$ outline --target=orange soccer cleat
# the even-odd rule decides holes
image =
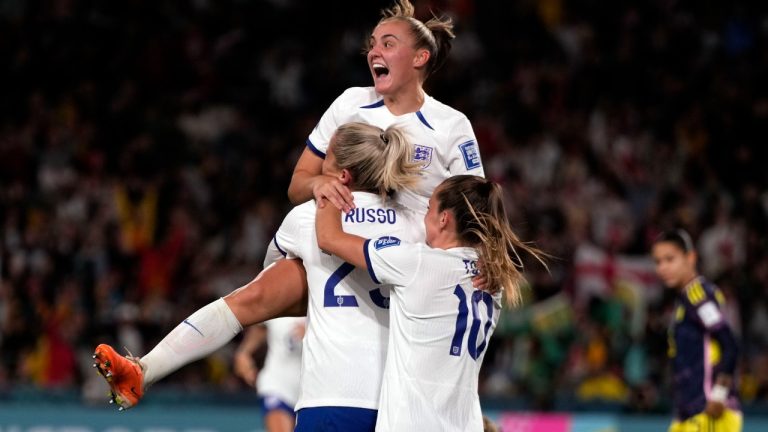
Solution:
[[[109,384],[111,392],[111,396],[110,403],[116,403],[121,411],[128,409],[136,405],[143,396],[143,372],[139,363],[138,358],[119,355],[111,346],[105,344],[101,344],[96,347],[93,357],[95,361],[93,365]]]

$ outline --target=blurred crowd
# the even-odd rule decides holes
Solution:
[[[389,1],[207,0],[106,2],[52,0],[0,2],[0,313],[0,395],[22,387],[81,390],[86,399],[98,388],[89,353],[98,342],[110,342],[140,356],[192,311],[244,284],[259,272],[265,248],[290,205],[285,194],[294,164],[321,113],[344,88],[371,84],[361,47]],[[426,83],[430,95],[468,114],[477,135],[487,175],[504,185],[511,218],[520,235],[550,253],[549,271],[532,263],[526,267],[529,285],[525,307],[505,312],[486,358],[480,387],[484,397],[519,398],[538,410],[606,402],[633,411],[666,409],[669,379],[666,357],[667,332],[673,295],[659,286],[647,251],[659,230],[684,226],[697,240],[702,274],[719,284],[728,298],[727,317],[740,341],[740,391],[746,403],[768,403],[768,148],[768,5],[760,2],[674,1],[525,0],[512,2],[434,0],[415,2],[420,18],[438,10],[455,17],[457,36],[449,62]],[[167,378],[155,387],[243,389],[231,371],[231,351],[226,349]]]

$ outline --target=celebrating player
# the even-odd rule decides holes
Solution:
[[[382,11],[383,16],[370,36],[367,59],[374,83],[372,87],[350,87],[332,103],[308,138],[306,147],[296,165],[288,193],[292,203],[299,204],[313,198],[320,200],[324,198],[346,213],[355,206],[350,190],[336,178],[322,173],[322,166],[332,134],[340,126],[349,122],[364,122],[385,129],[394,124],[403,129],[414,144],[414,159],[421,165],[421,181],[408,190],[400,191],[394,199],[410,209],[423,213],[432,190],[445,178],[458,174],[485,175],[472,127],[465,115],[427,95],[423,88],[426,79],[445,62],[454,37],[452,20],[434,18],[424,23],[414,17],[414,6],[407,0],[397,0],[393,7]],[[243,327],[277,316],[302,313],[306,300],[306,285],[304,271],[299,261],[280,260],[251,282],[224,299]]]
[[[416,189],[398,194],[398,201],[417,211],[426,212],[426,204],[434,188],[449,176],[459,174],[484,175],[475,136],[469,121],[465,115],[429,96],[423,88],[426,79],[445,62],[451,46],[453,23],[448,19],[433,18],[425,23],[414,18],[414,6],[407,0],[398,0],[392,8],[382,11],[383,16],[369,38],[367,59],[374,83],[374,87],[352,87],[342,93],[326,111],[307,141],[307,146],[297,164],[289,189],[289,196],[294,203],[315,199],[326,198],[338,208],[346,212],[355,206],[348,189],[336,179],[321,174],[321,167],[331,135],[339,125],[352,121],[361,121],[385,128],[395,123],[404,129],[415,145],[415,159],[422,164],[422,180]]]
[[[248,385],[256,387],[261,405],[266,432],[291,432],[295,424],[294,407],[298,398],[302,340],[305,332],[305,317],[285,317],[267,321],[262,325],[252,326],[246,331],[242,341],[235,353],[234,360],[235,373],[243,379]],[[266,342],[268,350],[262,370],[258,371],[253,356]]]
[[[451,20],[434,18],[425,23],[415,19],[413,5],[407,0],[398,0],[393,7],[382,12],[383,17],[370,36],[367,59],[374,83],[373,87],[348,89],[330,106],[309,138],[307,145],[296,166],[289,190],[289,196],[295,204],[314,198],[326,198],[336,206],[346,211],[356,206],[348,187],[335,177],[322,174],[322,168],[332,133],[337,127],[350,121],[362,121],[385,129],[395,124],[402,128],[414,142],[413,158],[419,163],[422,175],[419,183],[411,188],[414,192],[400,193],[394,198],[407,207],[420,212],[426,212],[426,203],[434,187],[450,175],[465,173],[484,175],[474,133],[466,116],[427,95],[422,86],[428,76],[441,66],[448,54],[453,36]],[[306,309],[307,295],[307,275],[301,261],[280,259],[268,266],[252,281],[223,298],[206,306],[194,314],[196,321],[204,321],[209,328],[204,341],[178,348],[162,342],[141,359],[142,369],[134,357],[126,361],[107,345],[100,345],[95,352],[97,368],[105,375],[120,407],[129,408],[136,404],[143,395],[144,388],[192,361],[205,357],[228,342],[245,327],[279,316],[303,315]],[[178,327],[172,333],[184,328],[189,332],[198,333],[186,325]],[[276,248],[273,242],[270,247],[273,252]]]
[[[470,280],[477,272],[477,262],[481,259],[490,287],[502,287],[509,304],[517,304],[520,300],[519,288],[524,279],[517,250],[525,250],[540,260],[540,252],[520,241],[509,226],[499,185],[478,176],[458,175],[443,181],[432,194],[423,223],[426,229],[426,244],[414,243],[391,235],[380,237],[368,232],[365,238],[343,229],[337,208],[328,205],[317,211],[317,234],[319,247],[358,267],[367,269],[370,278],[377,284],[392,284],[390,303],[390,337],[376,431],[482,431],[484,426],[477,389],[479,373],[487,344],[499,318],[502,290],[492,293],[474,289]]]
[[[298,430],[310,430],[319,423],[343,424],[345,430],[371,431],[375,423],[388,337],[388,292],[373,285],[363,272],[354,270],[353,266],[321,252],[316,244],[314,230],[315,202],[308,202],[293,209],[286,217],[276,235],[274,243],[287,260],[302,259],[310,282],[307,332],[304,340],[302,358],[301,391],[296,405]],[[353,233],[391,234],[411,239],[420,237],[420,230],[414,213],[387,198],[388,194],[407,188],[419,180],[420,166],[412,161],[412,146],[401,131],[394,127],[385,130],[363,123],[350,123],[339,128],[333,139],[323,168],[326,173],[336,176],[353,190],[359,206],[345,216],[345,223]],[[137,391],[152,383],[149,378],[170,370],[168,364],[183,358],[185,363],[208,354],[230,340],[241,328],[236,318],[222,298],[197,311],[173,330],[148,354],[140,359],[125,359],[106,344],[96,348],[97,368],[110,382],[115,401],[124,409],[136,404],[140,395]]]
[[[696,268],[697,256],[690,236],[683,229],[663,233],[655,240],[652,251],[657,273],[665,285],[678,293],[674,314],[674,323],[669,340],[669,354],[672,359],[675,418],[669,428],[669,432],[702,431],[741,432],[742,419],[734,386],[734,375],[737,358],[737,345],[721,310],[725,301],[724,296],[716,286],[698,274]]]
[[[275,237],[275,245],[289,258],[301,258],[306,269],[309,286],[308,324],[302,361],[301,388],[297,409],[296,431],[335,430],[358,431],[372,431],[375,425],[388,339],[389,307],[389,289],[372,284],[365,271],[319,250],[315,237],[315,202],[308,202],[293,209],[284,220]],[[339,128],[332,141],[322,169],[325,174],[335,176],[352,190],[357,207],[344,215],[343,224],[349,231],[359,234],[404,236],[411,239],[420,237],[415,213],[388,199],[387,195],[396,190],[402,190],[419,180],[419,165],[411,162],[412,148],[403,134],[393,127],[382,133],[380,128],[362,123],[352,123]],[[346,145],[350,140],[361,144]]]

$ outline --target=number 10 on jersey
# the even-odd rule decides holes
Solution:
[[[468,340],[468,350],[470,355],[474,360],[478,359],[486,347],[493,318],[493,299],[491,295],[485,291],[475,290],[471,295],[472,320]],[[461,356],[462,346],[468,323],[469,308],[466,295],[463,288],[458,284],[454,290],[454,294],[458,299],[458,314],[456,320],[456,326],[450,349],[450,355],[455,356]],[[483,335],[482,341],[478,344],[477,338],[481,324],[480,306],[481,301],[486,307],[487,311],[487,317],[484,324]]]

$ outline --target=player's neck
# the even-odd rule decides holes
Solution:
[[[447,231],[443,231],[436,236],[430,243],[429,246],[436,249],[441,249],[445,250],[465,246],[459,240],[455,233],[451,233]]]
[[[384,98],[385,105],[392,114],[397,116],[405,114],[419,111],[423,105],[426,97],[425,93],[421,87],[417,85],[416,89],[411,89],[390,95],[385,95]]]
[[[686,282],[682,284],[681,291],[685,292],[698,278],[700,276],[696,273],[693,273],[690,277],[686,278]]]

